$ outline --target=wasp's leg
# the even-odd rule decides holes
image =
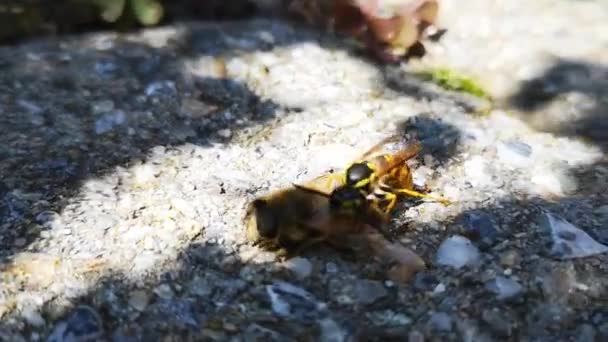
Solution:
[[[392,191],[396,193],[404,194],[410,196],[415,197],[432,199],[436,200],[446,206],[452,203],[451,202],[451,201],[445,198],[441,197],[424,194],[413,190],[405,189],[393,189]]]
[[[384,199],[388,201],[388,203],[384,211],[385,211],[386,214],[390,213],[396,204],[397,202],[397,197],[395,194],[388,192],[384,194]]]

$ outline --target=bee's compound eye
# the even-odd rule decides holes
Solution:
[[[332,194],[330,201],[332,207],[336,208],[349,210],[356,209],[362,205],[365,200],[365,198],[361,192],[357,189],[352,187],[344,187],[335,190]]]
[[[262,237],[267,238],[271,238],[276,236],[278,228],[278,224],[276,216],[273,214],[272,210],[266,201],[257,199],[252,204],[255,211],[257,228],[258,232]]]
[[[347,184],[355,184],[362,180],[369,178],[372,175],[373,171],[366,163],[357,163],[352,165],[347,171]]]

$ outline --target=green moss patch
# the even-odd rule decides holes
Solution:
[[[446,89],[470,94],[474,96],[489,100],[491,100],[491,96],[474,80],[459,73],[445,68],[434,68],[414,73],[418,76],[424,79],[435,83]]]

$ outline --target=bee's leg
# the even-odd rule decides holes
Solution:
[[[445,198],[441,197],[424,194],[413,190],[405,189],[393,189],[392,191],[396,193],[399,193],[414,197],[433,199],[438,201],[444,205],[448,206],[447,205],[451,204],[451,201]]]
[[[281,248],[277,250],[275,254],[275,260],[279,262],[283,262],[293,257],[293,253],[291,253],[285,248]]]
[[[345,239],[340,239],[336,237],[331,238],[326,240],[326,244],[332,248],[340,253],[348,254],[352,254],[355,252],[353,247],[348,245],[349,244],[343,240]]]
[[[276,241],[270,240],[259,240],[255,242],[253,246],[256,247],[260,248],[264,250],[273,251],[278,249],[278,247],[276,243]]]
[[[312,237],[307,240],[303,242],[294,249],[294,254],[299,254],[306,249],[310,248],[314,245],[319,243],[325,239],[325,237]]]
[[[310,238],[310,239],[303,241],[293,245],[288,248],[282,248],[277,252],[276,257],[277,260],[282,262],[286,260],[290,259],[302,253],[306,249],[319,242],[323,239],[321,238]]]

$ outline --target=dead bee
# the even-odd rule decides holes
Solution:
[[[355,188],[346,187],[339,189],[322,187],[322,183],[326,185],[326,176],[320,176],[304,185],[294,184],[290,187],[282,189],[256,199],[249,203],[244,219],[247,232],[247,240],[265,249],[277,251],[277,258],[282,259],[287,259],[299,253],[304,249],[320,242],[327,242],[337,248],[342,248],[336,238],[346,234],[356,234],[371,227],[381,230],[388,221],[387,215],[381,210],[367,200],[364,193]]]
[[[350,165],[341,173],[328,175],[328,181],[340,184],[332,191],[340,191],[347,187],[358,189],[367,194],[366,198],[378,207],[384,202],[388,202],[384,209],[385,213],[390,213],[396,204],[398,196],[408,196],[433,199],[446,205],[451,202],[444,198],[428,195],[415,190],[411,170],[405,162],[417,155],[421,148],[420,142],[413,140],[408,140],[399,135],[394,135],[384,139],[366,152],[355,162]],[[340,204],[349,207],[354,206],[346,200]]]
[[[388,215],[366,199],[365,194],[354,187],[343,187],[328,194],[312,187],[311,184],[326,178],[320,177],[304,186],[293,184],[293,187],[286,188],[256,199],[249,204],[245,218],[248,241],[265,249],[277,251],[277,260],[284,260],[293,257],[314,244],[323,242],[342,252],[349,252],[352,256],[378,257],[391,263],[387,270],[388,278],[400,284],[408,283],[413,274],[426,268],[426,264],[416,253],[397,242],[392,242],[382,233],[384,227],[388,222]]]

